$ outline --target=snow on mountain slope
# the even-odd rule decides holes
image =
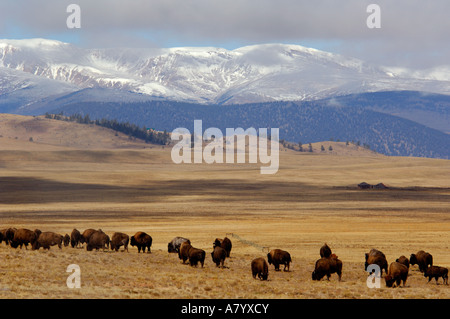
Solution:
[[[145,94],[154,97],[185,101],[205,103],[238,103],[280,100],[311,100],[339,95],[386,90],[414,90],[450,94],[450,82],[448,78],[424,76],[418,73],[413,76],[403,70],[396,75],[395,70],[371,66],[359,60],[296,45],[270,44],[249,46],[230,51],[225,49],[209,47],[195,48],[186,47],[165,49],[82,49],[70,44],[52,40],[39,39],[0,41],[0,91],[10,91],[8,81],[4,79],[8,69],[67,84],[72,88],[112,88]]]

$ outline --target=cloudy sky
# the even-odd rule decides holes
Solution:
[[[421,69],[450,64],[450,0],[444,0],[313,0],[230,0],[226,1],[210,0],[101,0],[2,0],[0,4],[0,38],[21,39],[37,37],[55,39],[85,47],[163,47],[186,46],[212,46],[233,49],[247,45],[263,43],[282,43],[297,44],[355,57],[377,64]],[[67,6],[73,2],[81,7],[81,29],[67,29]],[[372,3],[378,4],[381,10],[381,29],[368,29],[366,22],[368,17],[367,6]]]

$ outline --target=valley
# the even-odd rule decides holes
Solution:
[[[364,254],[374,247],[385,253],[389,263],[402,255],[408,256],[422,249],[432,254],[436,265],[450,267],[449,242],[450,165],[448,160],[384,156],[356,149],[351,153],[339,153],[339,143],[332,144],[336,153],[301,152],[285,149],[280,150],[280,169],[275,175],[260,175],[259,164],[174,164],[171,160],[169,147],[146,144],[98,127],[38,118],[7,115],[2,117],[0,145],[0,228],[10,227],[36,229],[69,235],[74,227],[81,231],[88,228],[101,229],[110,236],[117,231],[132,235],[138,231],[145,231],[153,237],[152,253],[138,254],[136,247],[128,246],[129,252],[93,251],[68,247],[58,248],[54,246],[49,250],[14,249],[1,242],[0,293],[1,298],[272,298],[304,299],[315,298],[359,299],[374,298],[450,298],[449,286],[427,281],[415,265],[411,267],[405,288],[386,288],[383,279],[381,289],[369,289],[366,284],[367,274],[364,270]],[[265,257],[267,249],[282,248],[292,254],[291,272],[275,272],[272,265],[269,269],[269,281],[254,280],[251,275],[250,262],[257,257]],[[343,263],[343,277],[340,283],[334,273],[328,281],[311,281],[311,274],[321,246],[326,242]],[[167,243],[176,236],[188,237],[194,246],[206,250],[205,268],[183,265],[176,255],[167,253]],[[211,259],[212,244],[215,238],[231,238],[233,247],[224,269],[216,268]],[[81,270],[81,289],[69,289],[66,285],[68,264],[78,264]],[[384,183],[390,189],[380,190],[359,190],[356,185],[364,181],[370,184]],[[43,126],[28,124],[40,121]]]

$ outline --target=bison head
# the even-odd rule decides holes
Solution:
[[[385,278],[386,286],[388,287],[392,287],[395,281],[393,277],[390,275],[386,275]]]
[[[17,241],[12,240],[10,243],[11,247],[13,248],[17,248],[19,244]]]
[[[272,256],[270,252],[267,254],[267,257],[269,265],[273,264],[272,263]]]
[[[417,258],[415,254],[411,254],[410,259],[410,264],[413,265],[417,264]]]
[[[213,248],[217,247],[221,247],[221,243],[220,239],[216,238],[213,244]]]
[[[312,280],[320,280],[318,275],[315,270],[314,272],[313,270],[312,275]]]

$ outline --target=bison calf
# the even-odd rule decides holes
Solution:
[[[268,265],[265,259],[261,257],[254,259],[251,263],[251,265],[252,275],[255,280],[257,275],[260,280],[267,280],[269,274]]]
[[[270,251],[267,255],[269,265],[273,264],[275,268],[275,271],[280,271],[280,267],[279,269],[280,264],[284,265],[284,271],[289,271],[290,263],[292,262],[290,254],[286,251],[279,249],[275,249]]]
[[[424,277],[428,277],[428,283],[430,282],[432,278],[435,278],[436,282],[437,285],[438,283],[438,278],[442,277],[443,279],[443,283],[447,285],[448,285],[448,269],[443,267],[437,266],[431,266],[424,270]]]
[[[408,275],[408,267],[407,267],[403,264],[399,262],[392,262],[389,267],[389,271],[385,277],[386,286],[389,287],[393,287],[394,282],[396,283],[397,287],[399,287],[402,280],[403,282],[403,286],[404,288]]]
[[[337,256],[333,255],[327,258],[323,257],[316,261],[314,270],[312,273],[312,280],[320,281],[326,274],[328,281],[332,273],[337,273],[339,281],[341,281],[342,273],[342,261],[337,258]]]

